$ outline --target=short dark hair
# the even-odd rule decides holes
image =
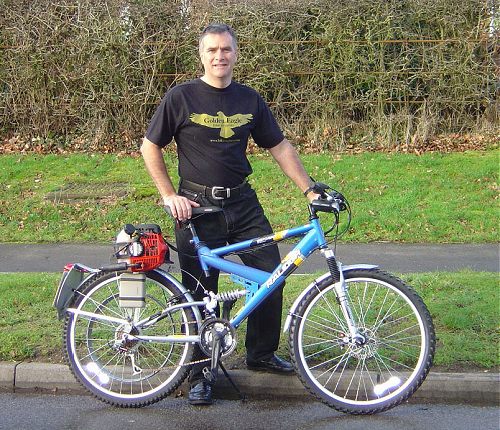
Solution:
[[[221,34],[226,32],[230,34],[233,40],[235,48],[237,45],[237,36],[233,28],[227,24],[221,23],[213,23],[204,28],[199,37],[199,48],[201,48],[202,42],[204,38],[207,34]]]

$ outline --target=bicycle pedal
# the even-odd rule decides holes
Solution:
[[[214,384],[216,380],[216,377],[210,368],[206,367],[205,366],[202,370],[202,373],[206,381],[211,384]]]

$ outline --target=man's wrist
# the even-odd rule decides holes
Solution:
[[[314,186],[315,188],[314,184],[312,185],[306,189],[303,193],[306,198],[310,192],[314,191]]]
[[[178,194],[175,193],[171,194],[166,194],[162,195],[162,199],[164,203],[171,199],[177,195]]]

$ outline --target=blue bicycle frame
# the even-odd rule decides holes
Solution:
[[[287,277],[313,252],[317,249],[324,249],[328,246],[318,218],[312,218],[308,224],[279,232],[274,234],[244,241],[234,244],[212,249],[204,245],[193,230],[193,243],[197,251],[201,266],[207,276],[209,276],[209,268],[211,267],[227,273],[231,273],[233,281],[245,286],[247,292],[246,303],[230,321],[231,325],[236,328],[274,291],[281,286]],[[305,235],[285,257],[277,268],[271,273],[226,260],[223,257],[231,253],[249,249],[288,238]]]

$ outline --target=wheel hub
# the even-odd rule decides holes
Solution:
[[[136,327],[129,324],[123,324],[119,326],[115,331],[114,348],[123,353],[128,353],[132,352],[136,350],[141,340],[134,339],[130,339],[128,335],[136,336],[136,335],[140,334],[138,329]]]
[[[359,359],[365,359],[370,358],[374,356],[378,348],[378,342],[375,336],[371,330],[365,328],[361,328],[359,332],[360,333],[359,337],[356,337],[350,341],[349,345],[351,354]]]

